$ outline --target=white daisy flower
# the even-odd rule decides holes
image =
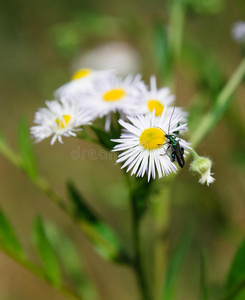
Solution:
[[[140,103],[139,108],[140,113],[145,114],[151,114],[155,109],[155,114],[156,116],[160,116],[163,112],[164,108],[167,107],[167,114],[171,116],[173,110],[174,108],[175,114],[180,114],[180,118],[182,123],[186,123],[187,119],[188,113],[183,111],[182,108],[178,107],[170,107],[168,106],[172,105],[175,100],[175,96],[170,94],[170,89],[166,87],[165,87],[158,89],[157,88],[156,76],[151,76],[150,81],[150,86],[149,91],[145,86],[145,89],[142,95]]]
[[[122,168],[127,167],[127,172],[131,170],[131,175],[141,176],[142,178],[147,172],[149,181],[151,177],[155,180],[157,172],[159,178],[172,172],[176,173],[177,169],[176,165],[172,162],[170,157],[171,153],[170,145],[170,141],[166,136],[167,134],[175,136],[174,132],[185,129],[186,124],[178,125],[180,121],[179,119],[179,115],[174,113],[171,118],[167,116],[165,108],[160,118],[155,116],[155,111],[153,111],[151,115],[139,115],[135,117],[127,117],[132,124],[130,124],[120,119],[119,122],[125,129],[120,138],[113,141],[119,144],[114,147],[113,151],[122,151],[122,153],[118,155],[117,163],[123,163]],[[178,138],[179,145],[185,149],[190,149],[187,142],[182,139]]]
[[[240,21],[235,23],[232,29],[232,35],[233,39],[239,43],[241,43],[245,42],[245,23],[244,21]]]
[[[122,118],[126,115],[136,115],[138,112],[138,103],[141,95],[144,88],[144,84],[141,80],[140,74],[135,77],[130,75],[123,79],[121,77],[113,76],[109,78],[95,82],[94,87],[86,96],[86,106],[92,108],[97,116],[100,118],[106,116],[106,123],[105,127],[107,132],[110,128],[110,114],[113,112],[119,112]]]
[[[35,115],[34,121],[37,125],[30,128],[31,133],[36,142],[39,142],[46,138],[52,136],[51,145],[55,144],[56,138],[62,144],[62,136],[76,136],[75,130],[76,132],[82,130],[80,126],[89,124],[93,117],[88,110],[84,110],[78,109],[77,105],[70,101],[60,100],[62,101],[51,100],[53,101],[46,101],[47,108],[42,108],[37,111]]]
[[[54,93],[56,99],[59,99],[63,97],[70,99],[74,98],[75,97],[79,94],[85,92],[92,87],[94,81],[100,79],[107,78],[113,75],[114,73],[114,69],[104,70],[80,69],[79,69],[72,77],[71,81],[65,84],[56,90]]]
[[[149,91],[146,86],[143,92],[141,100],[141,109],[142,109],[141,113],[143,114],[147,114],[152,113],[154,109],[155,110],[155,114],[156,116],[160,116],[163,112],[165,106],[167,106],[172,105],[175,99],[175,96],[170,94],[170,89],[166,87],[165,87],[158,89],[157,88],[156,76],[151,76],[150,81],[150,87]]]

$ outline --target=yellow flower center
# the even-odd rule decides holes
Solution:
[[[140,143],[144,148],[149,150],[154,149],[160,148],[164,143],[166,139],[165,137],[165,133],[161,129],[154,127],[150,128],[149,128],[143,131],[140,137]]]
[[[59,129],[65,129],[63,128],[67,127],[68,124],[71,118],[71,116],[67,115],[63,115],[63,116],[60,120],[58,117],[55,121],[55,122],[58,126]]]
[[[147,106],[148,104],[148,109],[152,112],[154,108],[155,110],[155,115],[158,116],[162,114],[164,107],[158,100],[156,100],[152,99],[148,101]]]
[[[119,88],[117,88],[106,92],[103,96],[103,100],[107,102],[112,102],[120,100],[126,95],[126,93],[123,89]]]
[[[87,76],[93,71],[90,69],[81,69],[74,73],[73,77],[72,75],[72,80],[74,80],[82,78]]]

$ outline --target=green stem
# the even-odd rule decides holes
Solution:
[[[216,101],[214,108],[203,118],[194,132],[191,139],[192,148],[195,148],[205,137],[210,130],[215,126],[230,103],[235,90],[242,80],[245,74],[245,58],[244,58],[228,82],[219,95]]]
[[[23,169],[23,165],[21,157],[15,154],[12,150],[7,144],[4,140],[2,136],[0,136],[0,153],[2,153],[2,155],[14,165],[18,168]]]
[[[157,194],[153,200],[152,203],[155,225],[154,230],[156,238],[154,249],[155,247],[154,254],[154,283],[155,299],[161,299],[164,280],[164,272],[166,265],[166,256],[167,252],[166,245],[166,241],[164,237],[168,228],[170,219],[170,210],[171,188],[172,176],[164,183],[166,184],[162,183],[162,187]]]
[[[169,38],[170,58],[172,68],[173,69],[169,71],[169,76],[167,84],[171,89],[173,92],[174,88],[174,78],[173,78],[176,65],[180,59],[182,44],[185,19],[185,5],[183,0],[172,0],[170,6],[170,18],[169,22],[170,32]]]
[[[73,300],[81,300],[82,298],[76,294],[74,292],[63,286],[54,286],[49,282],[44,274],[41,269],[35,266],[35,265],[28,261],[15,256],[15,255],[10,252],[5,248],[0,245],[0,251],[2,252],[20,265],[33,274],[37,277],[43,280],[49,284],[51,286],[57,290],[63,295]]]
[[[142,299],[146,300],[150,300],[151,298],[150,293],[148,287],[148,283],[146,279],[142,264],[142,255],[140,247],[140,221],[138,217],[137,216],[137,207],[136,207],[134,199],[131,199],[132,219],[132,225],[134,249],[134,267],[137,274],[137,277],[138,281],[142,294]]]
[[[195,158],[195,160],[198,159],[200,157],[194,149],[190,149],[189,152],[191,154],[194,160]]]
[[[170,17],[170,28],[171,32],[170,39],[170,44],[172,52],[172,54],[174,62],[178,61],[180,57],[182,44],[183,33],[185,18],[185,5],[183,0],[173,0],[172,2],[171,0]]]
[[[133,265],[137,278],[142,297],[142,300],[152,300],[152,296],[149,287],[149,283],[146,278],[145,271],[143,267],[142,258],[142,253],[140,245],[141,244],[140,233],[140,229],[141,219],[139,215],[137,204],[133,195],[133,192],[129,176],[126,174],[127,181],[129,188],[131,196],[130,199],[132,218],[132,235],[134,252],[133,261]]]

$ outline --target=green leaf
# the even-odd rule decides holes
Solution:
[[[192,232],[189,227],[184,231],[184,232],[168,264],[166,277],[164,290],[163,294],[162,299],[166,300],[170,300],[174,298],[178,276],[181,266],[182,262],[189,247],[192,235]]]
[[[72,203],[73,207],[73,213],[75,218],[79,220],[82,227],[85,233],[96,249],[103,257],[109,260],[120,262],[126,262],[127,258],[122,248],[119,240],[112,229],[95,214],[75,187],[70,181],[67,185],[67,188],[69,193],[69,197]]]
[[[98,222],[98,218],[85,201],[85,200],[83,197],[75,187],[72,182],[68,182],[67,184],[67,188],[69,193],[69,197],[72,203],[73,214],[76,218],[85,220],[89,223],[94,223]]]
[[[52,284],[56,286],[60,286],[61,282],[61,274],[58,261],[54,250],[49,240],[45,230],[44,227],[42,219],[40,217],[36,217],[33,230],[34,230],[33,234],[34,242],[36,248],[38,252],[43,265],[44,271],[44,273],[47,278]]]
[[[242,299],[241,300],[245,298],[245,238],[242,243],[239,247],[236,253],[230,268],[227,278],[226,284],[224,290],[224,294],[227,295],[232,295],[232,297],[227,297],[227,299],[238,300]]]
[[[167,32],[162,23],[163,22],[158,22],[155,24],[154,31],[154,53],[153,57],[155,61],[155,64],[159,73],[161,77],[161,78],[166,79],[170,76],[171,66],[172,68],[172,60],[169,47],[169,44]]]
[[[4,247],[14,255],[20,259],[24,258],[24,253],[22,248],[16,236],[12,227],[2,211],[0,209],[0,240],[3,246]]]
[[[80,295],[86,299],[91,298],[95,299],[95,293],[90,283],[82,271],[83,267],[80,257],[80,255],[76,247],[72,241],[63,231],[53,224],[49,222],[45,221],[44,224],[45,231],[52,246],[61,262],[63,268],[68,277],[78,290]]]
[[[22,119],[19,126],[18,139],[19,149],[23,163],[24,170],[25,170],[30,178],[35,178],[37,175],[37,171],[35,159],[34,152],[30,138],[29,128],[28,127],[26,119]]]

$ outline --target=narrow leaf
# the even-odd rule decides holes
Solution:
[[[226,283],[224,290],[225,295],[231,294],[233,300],[241,299],[245,299],[245,238],[237,250],[229,271]],[[228,298],[226,299],[232,299],[230,298],[226,297]]]
[[[44,228],[42,219],[39,216],[35,219],[33,231],[34,230],[33,234],[34,242],[36,248],[39,254],[44,269],[44,273],[49,281],[54,285],[56,286],[60,286],[61,282],[61,274],[58,261],[54,250],[48,238]]]
[[[154,31],[154,53],[153,57],[155,61],[155,64],[159,73],[165,80],[169,77],[172,63],[169,46],[168,36],[166,30],[163,25],[162,22],[159,22],[155,24]]]
[[[68,182],[67,186],[69,194],[69,197],[72,203],[73,209],[73,213],[76,218],[85,220],[89,223],[94,223],[98,222],[98,219],[94,212],[92,210],[85,201],[85,200],[83,197],[71,182]]]
[[[189,227],[183,234],[183,235],[178,244],[168,264],[164,290],[162,299],[166,300],[170,300],[174,298],[174,296],[176,289],[175,287],[177,283],[178,275],[180,270],[181,264],[189,247],[191,239],[192,233],[192,232]]]
[[[16,236],[12,227],[2,211],[0,209],[0,240],[3,246],[14,255],[18,257],[19,259],[24,258],[24,253],[22,248]]]
[[[83,272],[83,267],[78,250],[71,239],[63,231],[53,224],[49,222],[45,221],[44,225],[48,238],[54,249],[60,261],[65,272],[71,280],[71,281],[79,292],[80,295],[87,299],[91,298],[95,299],[95,292],[87,278]]]
[[[37,176],[37,172],[35,160],[34,152],[30,138],[29,128],[28,127],[26,119],[22,119],[20,123],[19,128],[18,139],[19,149],[23,162],[23,166],[28,175],[32,178],[34,178]]]
[[[124,251],[123,251],[119,240],[112,229],[96,215],[92,209],[91,209],[82,196],[71,182],[67,184],[68,191],[70,199],[73,205],[73,209],[74,215],[80,222],[83,229],[85,233],[100,254],[107,259],[114,261],[126,262],[127,260]]]

